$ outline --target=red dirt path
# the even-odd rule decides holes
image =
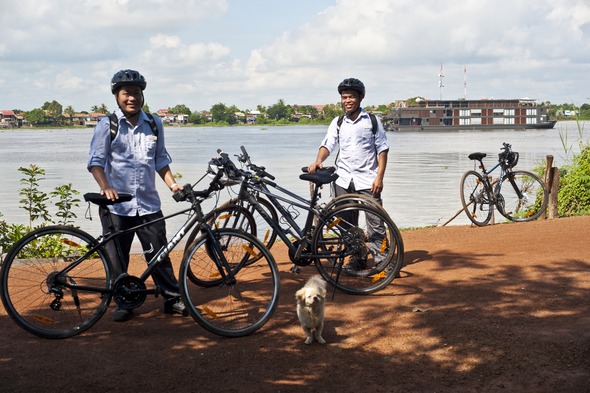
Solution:
[[[304,345],[304,336],[295,316],[294,293],[316,269],[310,266],[297,276],[288,272],[290,265],[283,246],[272,249],[281,270],[281,303],[270,322],[260,331],[248,337],[228,339],[209,334],[191,319],[161,314],[159,299],[150,298],[140,309],[137,317],[126,323],[113,323],[108,314],[86,333],[70,339],[54,341],[37,338],[18,328],[0,306],[0,392],[95,392],[118,391],[141,392],[247,392],[334,392],[590,392],[590,248],[588,244],[590,216],[527,223],[513,223],[478,228],[467,226],[437,227],[402,232],[406,251],[402,276],[378,294],[361,297],[338,293],[326,306],[325,345]]]

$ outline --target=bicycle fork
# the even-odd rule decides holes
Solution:
[[[225,285],[232,286],[236,283],[235,275],[223,253],[222,245],[217,241],[215,241],[215,235],[210,225],[206,223],[203,223],[202,230],[206,233],[207,237],[207,246],[212,252],[212,257],[217,267]]]

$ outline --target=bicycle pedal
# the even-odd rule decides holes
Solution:
[[[299,274],[301,271],[300,267],[295,265],[290,269],[291,274],[292,273]]]

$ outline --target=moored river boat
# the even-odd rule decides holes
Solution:
[[[547,119],[547,107],[531,99],[482,99],[480,100],[417,100],[415,106],[399,107],[394,109],[382,118],[385,129],[389,131],[439,131],[462,130],[516,129],[549,129],[555,127],[556,121]]]

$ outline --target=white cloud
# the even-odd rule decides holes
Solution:
[[[280,98],[290,104],[331,103],[338,101],[335,87],[341,79],[354,75],[367,84],[366,104],[378,104],[416,96],[439,97],[438,76],[440,64],[444,64],[444,98],[455,98],[464,96],[464,67],[467,66],[467,98],[528,96],[554,102],[586,102],[590,59],[590,4],[584,0],[547,0],[535,2],[520,0],[437,1],[373,0],[369,7],[352,0],[318,0],[298,3],[297,11],[278,6],[273,0],[253,0],[249,2],[208,0],[63,0],[58,4],[41,0],[22,0],[3,5],[3,39],[0,45],[0,74],[3,78],[0,108],[32,109],[53,98],[80,111],[111,100],[108,82],[115,71],[122,68],[136,68],[148,78],[147,100],[150,106],[165,107],[183,103],[193,109],[209,109],[211,105],[220,102],[244,108],[273,104]]]

